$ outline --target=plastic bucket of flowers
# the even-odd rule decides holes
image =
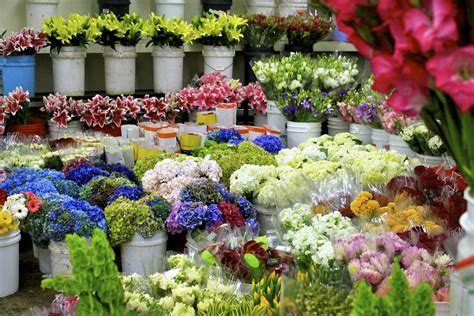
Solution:
[[[390,150],[394,150],[397,151],[402,154],[405,154],[406,156],[411,158],[416,156],[416,153],[412,151],[406,142],[398,135],[390,134],[390,139],[389,144],[390,146]]]
[[[143,238],[140,234],[136,233],[130,242],[124,243],[121,246],[121,252],[122,272],[127,275],[135,273],[142,275],[147,275],[155,273],[162,270],[163,266],[162,267],[163,260],[166,256],[166,252],[168,236],[166,232],[159,232],[150,238]]]
[[[321,136],[321,122],[296,122],[288,121],[287,126],[287,138],[288,148],[291,148],[295,147],[311,138],[313,138]]]
[[[254,203],[253,204],[253,205],[257,212],[257,221],[259,222],[260,226],[259,234],[261,235],[265,235],[270,231],[275,231],[275,226],[272,221],[273,215],[277,214],[276,209],[276,207],[268,207]]]
[[[3,91],[11,91],[15,90],[15,88],[20,86],[29,91],[30,96],[34,96],[35,92],[35,68],[36,66],[35,55],[25,55],[21,56],[9,56],[5,57],[3,66],[2,70],[3,80]]]
[[[383,129],[373,128],[372,129],[372,137],[371,135],[372,142],[377,148],[382,149],[388,149],[389,147],[390,138],[390,134]]]
[[[432,156],[420,154],[416,153],[416,156],[420,161],[423,165],[430,166],[438,166],[444,163],[444,157],[442,156]]]
[[[83,47],[69,46],[71,47],[62,47],[60,53],[56,50],[51,51],[52,64],[53,70],[53,79],[54,91],[67,95],[74,96],[83,96],[85,89],[85,67],[86,49]]]
[[[45,126],[45,122],[43,119],[31,117],[28,120],[27,124],[23,125],[7,125],[6,132],[9,133],[15,133],[22,134],[26,136],[33,136],[37,135],[43,137],[47,136],[46,135]]]
[[[70,259],[70,254],[67,245],[65,241],[58,242],[53,240],[51,240],[49,244],[49,248],[51,256],[51,273],[53,277],[62,274],[67,274],[72,272],[72,265]]]
[[[329,117],[328,120],[328,133],[330,136],[334,136],[339,133],[349,132],[349,124],[345,122],[342,118],[338,117]]]
[[[235,103],[221,103],[216,106],[217,125],[222,126],[227,127],[235,125],[237,121],[237,104]]]
[[[136,59],[137,55],[135,46],[129,46],[117,45],[114,49],[110,47],[104,47],[104,54],[103,52],[105,71],[105,87],[106,93],[111,95],[130,94],[136,93],[135,92]]]
[[[207,74],[219,71],[223,74],[228,78],[233,78],[233,60],[235,56],[235,49],[222,46],[212,46],[206,45],[203,49],[202,53],[204,60],[204,73]]]
[[[262,113],[263,112],[255,111],[254,112],[254,126],[260,127],[264,125],[267,125],[268,121],[267,119],[267,115]]]
[[[106,14],[112,12],[118,16],[119,17],[121,17],[128,13],[129,13],[130,0],[98,0],[99,10],[99,14]]]
[[[65,136],[70,136],[82,131],[82,124],[78,121],[73,121],[69,122],[66,128],[60,127],[59,127],[57,123],[53,121],[48,121],[48,125],[49,135],[50,139],[53,140],[61,138]]]
[[[37,247],[38,257],[39,267],[40,271],[44,274],[51,274],[52,272],[51,259],[51,253],[49,249],[41,247]]]
[[[156,8],[155,11],[159,16],[163,16],[171,18],[175,17],[184,18],[184,10],[185,0],[155,0],[155,4]]]
[[[0,228],[2,230],[0,236],[0,297],[4,297],[13,294],[18,291],[19,285],[19,242],[21,238],[20,231],[19,229],[3,233],[4,228],[6,224],[6,220],[3,216],[0,219],[1,223]]]
[[[27,27],[34,28],[32,29],[40,30],[44,19],[48,17],[58,16],[58,8],[59,0],[27,0],[26,7],[26,23]]]
[[[281,131],[282,135],[286,135],[286,125],[288,121],[284,114],[280,111],[275,102],[276,101],[268,101],[267,114],[267,125],[271,128],[273,128]]]
[[[183,87],[183,65],[185,56],[183,47],[178,48],[166,46],[154,46],[152,54],[153,58],[154,80],[154,91],[158,93],[176,92]]]
[[[367,125],[351,123],[349,128],[349,132],[353,135],[357,137],[361,140],[363,144],[371,144],[372,142],[372,129],[371,127]]]

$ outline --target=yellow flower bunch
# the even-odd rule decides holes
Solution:
[[[350,207],[351,211],[358,217],[362,217],[363,218],[368,219],[374,216],[379,216],[378,210],[380,209],[380,205],[378,201],[373,200],[373,195],[369,192],[363,191],[351,202]]]
[[[47,37],[50,44],[53,49],[65,46],[79,46],[83,47],[89,43],[94,41],[101,33],[97,26],[96,20],[86,15],[75,14],[73,13],[68,16],[67,20],[60,16],[56,16],[45,19],[42,27],[42,31]]]
[[[264,307],[267,312],[268,316],[276,315],[280,308],[280,301],[279,303],[281,287],[282,280],[282,276],[277,276],[275,272],[273,272],[267,277],[262,279],[257,283],[254,281],[252,281],[252,298],[255,306],[260,306]]]
[[[224,12],[217,15],[208,13],[201,17],[194,17],[192,23],[196,30],[197,36],[196,40],[204,45],[219,46],[232,46],[238,43],[243,37],[243,30],[247,23],[247,20],[237,15],[230,15]]]
[[[114,47],[118,43],[125,46],[136,46],[142,37],[142,35],[145,31],[146,27],[145,22],[138,14],[134,13],[130,14],[126,14],[119,20],[114,13],[109,13],[98,16],[96,19],[97,26],[100,32],[100,36],[98,41],[101,45]]]
[[[12,217],[12,215],[7,211],[0,211],[0,235],[6,234],[11,231],[17,230],[19,226],[18,221]]]
[[[152,39],[147,45],[153,42],[153,45],[162,46],[168,45],[172,47],[181,47],[185,43],[190,43],[196,38],[196,31],[192,25],[181,18],[168,19],[163,16],[158,16],[151,12],[150,19],[145,24],[145,35]]]

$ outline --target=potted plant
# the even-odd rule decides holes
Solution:
[[[175,92],[183,87],[183,78],[184,44],[189,43],[194,39],[195,35],[194,28],[189,24],[180,18],[167,19],[163,16],[158,16],[151,12],[150,18],[146,26],[146,33],[150,40],[147,45],[153,44],[153,55],[154,91],[160,93]]]
[[[167,18],[179,18],[183,19],[184,18],[185,6],[185,0],[155,0],[155,3],[156,7],[155,11],[157,15],[166,17]]]
[[[3,81],[3,91],[13,91],[16,87],[21,86],[28,90],[31,96],[35,96],[35,68],[36,64],[35,59],[36,54],[42,47],[46,45],[45,35],[32,29],[24,28],[20,31],[12,34],[4,38],[0,38],[0,54],[4,56],[4,61],[2,69]]]
[[[44,120],[39,118],[31,117],[31,113],[29,107],[30,100],[29,97],[29,92],[22,89],[22,87],[18,87],[0,100],[0,113],[3,117],[0,121],[6,120],[6,132],[11,133],[19,133],[25,135],[37,135],[42,137],[46,136],[44,124]]]
[[[246,15],[247,25],[244,30],[244,38],[245,48],[244,52],[245,60],[244,58],[245,66],[245,83],[254,82],[257,80],[252,70],[251,65],[252,60],[260,58],[264,56],[270,56],[275,54],[274,46],[277,41],[281,39],[286,32],[286,26],[285,19],[279,16],[267,16],[263,14]]]
[[[301,90],[298,92],[290,94],[286,93],[282,94],[277,100],[277,105],[281,112],[285,115],[288,120],[287,126],[288,148],[296,147],[300,144],[311,138],[318,137],[321,135],[321,123],[325,116],[326,110],[331,106],[332,98],[318,89],[314,89],[312,90]]]
[[[53,84],[55,92],[72,96],[83,96],[85,91],[85,69],[86,47],[89,43],[94,41],[100,34],[96,24],[95,20],[90,17],[77,14],[70,14],[67,20],[58,15],[44,20],[42,31],[46,36],[48,44],[51,48],[51,53],[53,72]]]
[[[222,72],[227,78],[233,78],[233,59],[235,55],[234,45],[238,44],[243,37],[243,29],[246,24],[246,20],[240,17],[222,12],[217,15],[207,13],[202,17],[194,17],[192,23],[196,29],[196,42],[203,44],[204,46],[202,53],[204,58],[204,73],[206,74],[218,71]]]
[[[58,15],[58,10],[59,0],[27,0],[26,5],[26,26],[33,29],[37,30],[41,29],[44,19],[48,17],[53,17]]]
[[[331,23],[315,15],[314,16],[306,14],[291,15],[287,19],[287,32],[288,44],[285,45],[285,51],[290,52],[296,52],[298,51],[309,54],[313,54],[313,48],[314,44],[323,39],[328,35],[331,30]]]
[[[83,108],[83,104],[81,100],[75,100],[66,96],[58,94],[51,94],[47,97],[43,97],[43,106],[40,110],[47,113],[50,117],[48,121],[49,129],[49,135],[52,140],[60,138],[69,134],[69,136],[76,132],[80,132],[82,128],[80,121],[80,117],[82,116]]]
[[[165,202],[158,198],[150,196],[134,201],[127,198],[128,194],[124,194],[107,206],[104,211],[109,228],[109,235],[111,246],[121,245],[122,272],[127,275],[135,273],[143,275],[149,275],[158,272],[160,270],[162,260],[166,255],[166,245],[168,238],[165,228],[164,223],[170,211],[170,206]]]
[[[99,14],[107,14],[112,13],[116,15],[117,17],[121,18],[127,14],[129,13],[130,0],[98,0],[99,10]]]
[[[141,17],[134,13],[130,15],[126,13],[120,21],[114,13],[102,15],[97,18],[97,25],[101,33],[97,42],[105,48],[103,53],[105,69],[105,89],[106,93],[111,95],[132,94],[135,92],[136,66],[135,62],[137,57],[136,50],[136,46],[142,37],[145,29],[145,24]]]
[[[232,5],[233,0],[201,0],[201,3],[203,7],[203,11],[205,12],[209,12],[210,10],[217,11],[229,11]]]
[[[136,120],[141,109],[138,100],[130,96],[126,97],[124,96],[114,99],[107,96],[96,95],[91,99],[84,103],[84,107],[80,121],[84,123],[95,130],[114,136],[121,136],[121,124],[128,119],[132,120]]]

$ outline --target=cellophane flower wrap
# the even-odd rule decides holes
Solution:
[[[0,37],[0,54],[4,56],[10,56],[33,55],[38,53],[40,49],[46,45],[46,38],[44,34],[36,31],[31,28],[24,28],[18,32],[12,32],[9,36],[5,37]]]
[[[67,128],[68,124],[71,120],[78,119],[82,116],[83,109],[84,107],[82,101],[72,99],[58,93],[54,93],[56,94],[51,94],[47,97],[43,97],[43,107],[40,109],[50,115],[52,121],[56,123],[58,127],[62,127]]]
[[[331,30],[331,23],[325,20],[317,15],[310,15],[302,13],[298,13],[297,15],[290,16],[286,18],[288,40],[290,45],[300,46],[305,47],[310,47],[312,48],[314,44],[323,39],[328,35]]]

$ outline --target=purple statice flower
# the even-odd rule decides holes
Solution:
[[[375,242],[378,251],[382,252],[388,255],[389,258],[392,259],[394,255],[401,252],[401,251],[406,248],[410,245],[396,234],[391,232],[380,236],[378,236]]]
[[[354,118],[355,122],[360,123],[366,123],[370,121],[370,116],[369,107],[367,103],[363,103],[356,106],[354,110]]]
[[[284,147],[285,146],[281,143],[280,138],[274,135],[264,135],[257,137],[253,142],[253,143],[262,148],[268,152],[272,154],[276,154],[280,152]]]
[[[285,100],[288,98],[288,94],[287,93],[283,93],[282,95],[282,99]]]
[[[437,269],[432,266],[426,262],[419,260],[415,260],[409,268],[405,272],[409,286],[409,288],[414,289],[422,283],[426,282],[433,288],[437,288],[441,281],[441,277]]]
[[[139,187],[122,186],[118,188],[114,191],[114,192],[110,197],[108,201],[108,205],[109,205],[114,202],[114,201],[120,197],[124,197],[130,200],[135,201],[139,200],[143,194],[144,193],[143,188]]]
[[[312,104],[309,98],[306,98],[304,99],[300,102],[304,109],[308,110],[306,111],[311,111],[312,105]]]
[[[288,117],[295,117],[297,112],[298,108],[297,106],[287,106],[283,108],[283,113]]]
[[[367,251],[361,255],[360,259],[354,259],[349,265],[356,264],[357,260],[358,260],[358,268],[355,274],[351,270],[355,267],[349,267],[350,272],[354,277],[353,281],[358,281],[363,279],[373,285],[377,285],[383,281],[385,277],[389,275],[391,270],[391,265],[390,260],[386,254],[380,252],[374,251]]]
[[[350,236],[338,239],[336,242],[335,249],[336,259],[339,261],[343,261],[348,262],[359,257],[368,247],[367,242],[364,234],[358,233],[360,234],[354,234]]]

